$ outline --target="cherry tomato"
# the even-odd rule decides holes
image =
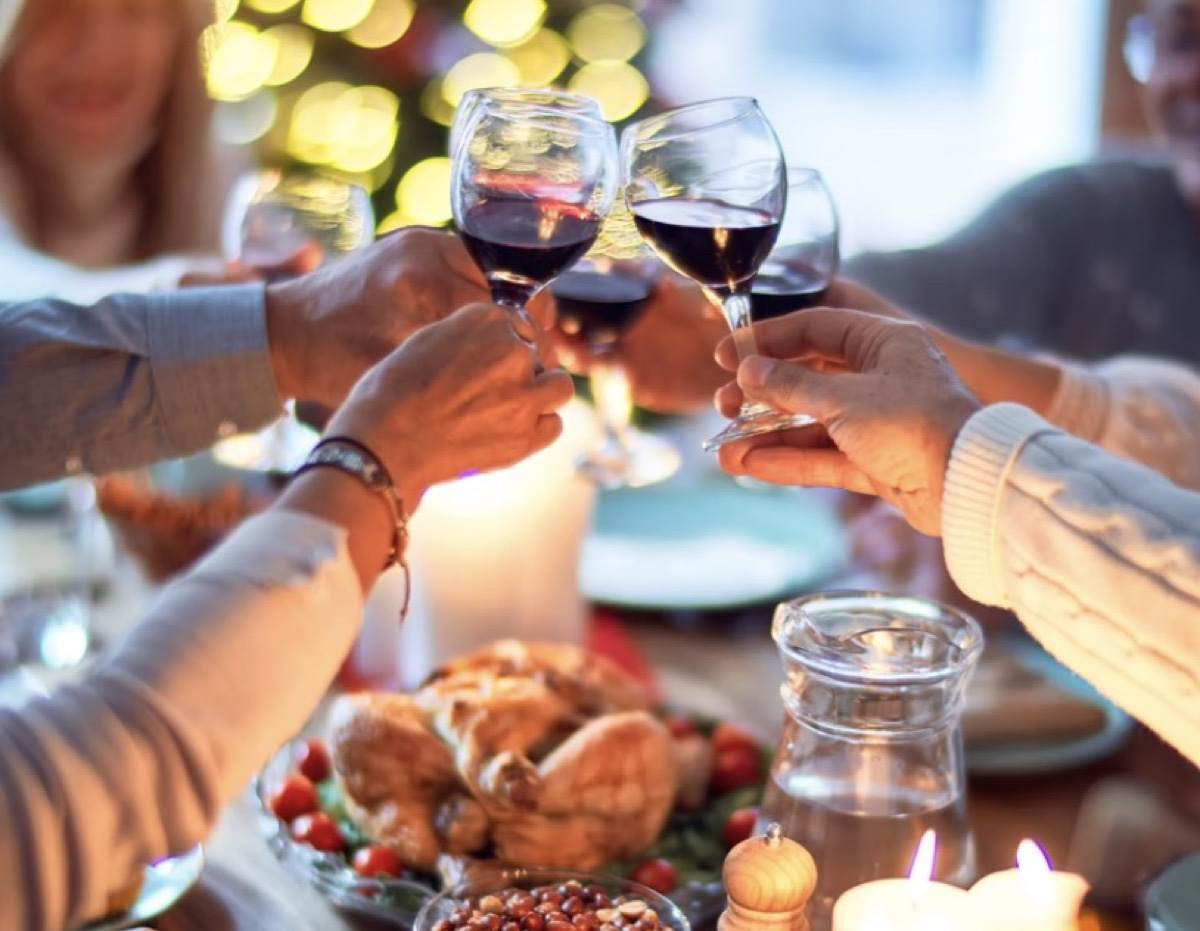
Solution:
[[[659,858],[643,861],[634,869],[631,875],[632,880],[664,895],[669,895],[676,887],[678,880],[678,874],[674,865],[668,860]]]
[[[285,822],[290,822],[298,817],[314,811],[318,808],[318,796],[312,782],[305,776],[299,773],[290,773],[269,797],[269,804],[273,813]]]
[[[735,723],[725,722],[717,725],[714,729],[710,737],[714,750],[718,753],[725,749],[733,747],[749,747],[757,751],[760,745],[758,739],[744,727]]]
[[[344,842],[337,824],[327,815],[320,812],[300,816],[292,822],[291,833],[296,840],[307,844],[320,851],[329,852],[341,852],[344,848]]]
[[[760,811],[755,805],[738,809],[731,813],[726,822],[723,829],[723,841],[726,849],[730,849],[751,836]]]
[[[330,758],[324,742],[318,738],[308,738],[301,743],[295,753],[296,766],[298,771],[314,783],[322,782],[330,777],[332,770]]]
[[[698,729],[693,721],[685,715],[672,713],[666,716],[663,720],[664,725],[672,737],[676,739],[693,735],[698,733]]]
[[[372,845],[359,849],[353,856],[353,867],[363,877],[387,876],[399,878],[403,876],[405,869],[403,862],[394,852],[387,848],[379,845]]]
[[[710,789],[713,794],[721,795],[743,787],[760,783],[763,778],[763,768],[761,756],[755,747],[743,746],[728,746],[716,752],[710,782]]]

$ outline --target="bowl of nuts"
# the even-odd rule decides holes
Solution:
[[[492,873],[444,890],[423,906],[414,923],[414,931],[690,931],[690,925],[680,909],[670,900],[647,887],[620,877],[548,870],[514,869]]]

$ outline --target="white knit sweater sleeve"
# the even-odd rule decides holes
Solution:
[[[1046,420],[1121,457],[1150,466],[1183,487],[1200,488],[1200,377],[1189,368],[1159,359],[1125,356],[1092,366],[1081,366],[1054,360],[1064,369],[1059,388],[1046,413]]]
[[[1200,494],[1180,489],[1155,471],[1122,459],[1055,428],[1025,408],[1004,403],[984,409],[970,420],[958,438],[948,468],[943,506],[943,531],[947,564],[956,583],[970,597],[989,604],[1012,607],[1030,632],[1057,658],[1200,765]]]

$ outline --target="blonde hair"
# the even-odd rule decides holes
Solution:
[[[175,0],[180,16],[179,46],[154,137],[148,150],[131,172],[134,184],[141,193],[144,207],[143,225],[134,250],[125,260],[138,261],[164,253],[213,252],[219,248],[220,211],[230,183],[229,172],[223,170],[212,136],[212,102],[207,93],[200,60],[199,41],[204,28],[211,22],[212,0]],[[10,223],[29,241],[38,225],[27,196],[31,186],[23,182],[21,168],[9,154],[1,171],[12,176],[0,188],[0,203],[9,210]],[[31,14],[43,0],[0,0],[0,66],[9,56]],[[8,128],[0,111],[0,124]]]

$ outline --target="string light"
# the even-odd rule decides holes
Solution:
[[[505,54],[517,67],[521,83],[532,86],[542,86],[552,84],[570,63],[570,51],[566,41],[559,33],[547,28],[541,28],[530,39],[520,45],[507,50]]]
[[[463,21],[467,28],[485,42],[498,47],[508,47],[518,45],[530,38],[541,24],[546,14],[545,0],[472,0],[463,14]]]
[[[201,39],[202,57],[205,61],[207,86],[212,97],[219,101],[238,101],[248,97],[260,89],[271,75],[275,66],[276,45],[251,25],[238,20],[210,25],[204,32]]]
[[[265,88],[242,101],[218,103],[214,115],[214,128],[217,135],[223,142],[232,145],[247,145],[256,141],[266,134],[275,123],[278,113],[278,103],[274,92]]]
[[[448,157],[432,157],[418,162],[407,171],[397,186],[396,201],[399,213],[413,222],[431,225],[443,225],[453,218],[449,195],[452,165]]]
[[[246,5],[252,9],[265,14],[279,14],[285,12],[293,7],[297,4],[298,0],[245,0]]]
[[[292,83],[303,73],[311,62],[314,44],[314,37],[311,31],[301,26],[289,24],[281,24],[263,30],[262,38],[274,44],[274,66],[264,83],[269,86],[281,86]]]
[[[567,37],[577,57],[585,62],[614,61],[628,61],[644,46],[647,35],[646,26],[633,10],[611,3],[599,3],[587,7],[574,18],[567,28]]]
[[[443,98],[451,107],[456,106],[465,92],[477,88],[499,86],[519,83],[520,75],[516,65],[509,59],[499,54],[486,52],[469,55],[455,63],[443,78],[441,92]]]
[[[302,21],[316,29],[328,32],[340,32],[350,29],[363,21],[371,10],[373,0],[305,0],[301,15]]]
[[[601,61],[587,64],[574,74],[568,83],[569,90],[593,97],[599,102],[602,114],[606,120],[616,122],[631,116],[645,103],[649,95],[649,86],[644,76],[629,63],[617,61]]]
[[[237,11],[238,7],[238,0],[214,0],[213,5],[213,22],[218,23],[229,21]]]

